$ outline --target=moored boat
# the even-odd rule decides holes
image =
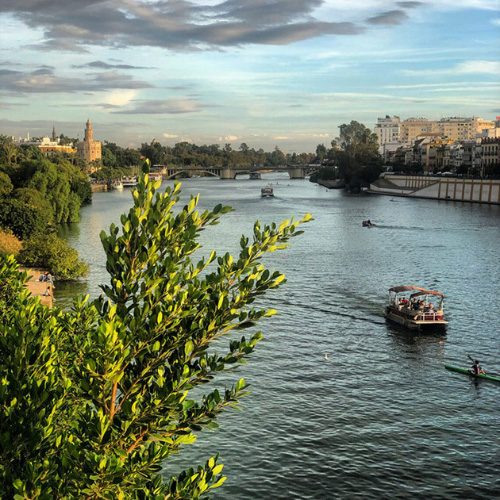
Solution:
[[[391,288],[389,291],[389,300],[384,312],[386,318],[410,329],[420,330],[430,327],[444,327],[449,323],[444,318],[443,308],[444,294],[440,292],[427,290],[421,287],[404,285]],[[433,299],[436,304],[431,304]]]
[[[163,178],[163,175],[160,173],[149,173],[149,179],[152,181],[158,182],[159,181],[161,182]]]
[[[446,365],[445,364],[445,369],[451,371],[468,375],[471,377],[476,378],[481,378],[497,382],[500,382],[500,377],[494,377],[490,375],[479,373],[480,374],[475,374],[473,373],[468,369]]]
[[[121,179],[123,187],[134,187],[137,185],[138,181],[137,177],[135,176],[126,176]]]
[[[115,180],[114,182],[113,180],[112,186],[111,184],[112,189],[121,190],[123,190],[124,187],[122,182],[119,180]]]
[[[274,192],[272,187],[271,186],[268,186],[261,188],[261,197],[270,197],[274,196]]]

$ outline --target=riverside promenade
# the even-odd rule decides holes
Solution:
[[[421,198],[451,201],[457,201],[488,204],[500,204],[500,179],[474,179],[451,177],[429,176],[391,175],[382,174],[382,176],[371,184],[367,192],[373,194]]]
[[[29,280],[26,284],[27,289],[30,291],[31,295],[40,297],[41,304],[52,307],[54,299],[53,298],[53,291],[54,287],[52,282],[47,282],[39,281],[38,279],[41,274],[43,274],[43,271],[36,269],[24,268],[23,270],[28,271]]]

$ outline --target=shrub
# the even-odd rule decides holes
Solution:
[[[0,202],[0,226],[11,230],[14,235],[22,240],[39,233],[46,232],[52,225],[51,214],[46,212],[38,207],[30,205],[16,199],[8,199]]]
[[[21,249],[22,245],[21,241],[9,232],[4,232],[0,231],[0,255],[6,256],[8,255],[12,255],[16,256]]]
[[[45,269],[55,275],[57,279],[64,280],[73,279],[86,275],[88,268],[84,261],[80,259],[77,251],[69,246],[65,241],[59,238],[54,234],[38,234],[23,242],[23,247],[19,254],[18,258],[19,262],[28,267],[37,267]]]

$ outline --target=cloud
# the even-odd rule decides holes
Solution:
[[[0,0],[0,12],[9,13],[32,29],[43,32],[43,40],[37,45],[30,45],[41,50],[50,50],[88,52],[91,45],[97,45],[118,48],[130,46],[153,46],[173,49],[194,50],[250,44],[264,44],[283,45],[324,35],[357,35],[365,29],[350,22],[331,22],[316,19],[313,12],[323,5],[324,0],[227,0],[217,4],[210,0],[204,3],[182,0],[162,1],[129,0],[123,3],[116,0],[94,0],[82,2],[78,0],[50,3],[34,0],[15,2]],[[118,65],[109,65],[96,60],[93,66],[105,69],[133,69]]]
[[[235,141],[239,139],[239,137],[234,135],[227,135],[229,136],[225,136],[224,139],[226,141]]]
[[[491,20],[491,23],[496,26],[500,26],[500,18],[495,18]]]
[[[179,136],[180,135],[174,134],[163,133],[162,136],[168,139],[178,138]]]
[[[124,64],[111,64],[101,61],[93,61],[88,63],[80,65],[72,65],[73,68],[80,68],[103,69],[120,69],[129,70],[148,69],[152,69],[151,67],[143,66],[136,66]]]
[[[3,90],[18,93],[39,93],[88,92],[101,91],[113,89],[141,89],[152,87],[147,82],[139,81],[128,75],[124,75],[114,72],[101,73],[96,75],[92,75],[85,78],[70,78],[57,76],[52,68],[48,66],[43,66],[36,70],[29,72],[6,70],[0,70],[0,86]]]
[[[403,70],[402,73],[407,76],[425,76],[427,75],[438,76],[454,74],[454,75],[475,74],[481,74],[500,75],[500,62],[498,61],[470,60],[461,62],[450,68],[443,68],[428,70]]]
[[[117,111],[114,113],[125,114],[177,114],[194,113],[202,111],[205,108],[210,107],[193,100],[182,98],[170,98],[172,99],[156,100],[141,100],[133,101],[132,103],[135,107],[129,110],[123,110]]]
[[[410,9],[419,7],[423,5],[424,5],[424,3],[416,1],[399,1],[401,2],[396,2],[396,6],[397,5],[402,8],[405,8]]]
[[[137,94],[137,89],[131,90],[119,90],[113,91],[110,95],[108,99],[108,104],[115,106],[124,106],[128,104],[132,99],[134,99]]]
[[[400,10],[390,10],[367,19],[366,22],[370,24],[377,25],[397,25],[403,22],[408,19],[408,15],[404,11]]]

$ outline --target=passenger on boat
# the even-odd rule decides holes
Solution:
[[[479,361],[475,359],[474,363],[469,371],[474,375],[485,374],[485,372],[479,364]]]

